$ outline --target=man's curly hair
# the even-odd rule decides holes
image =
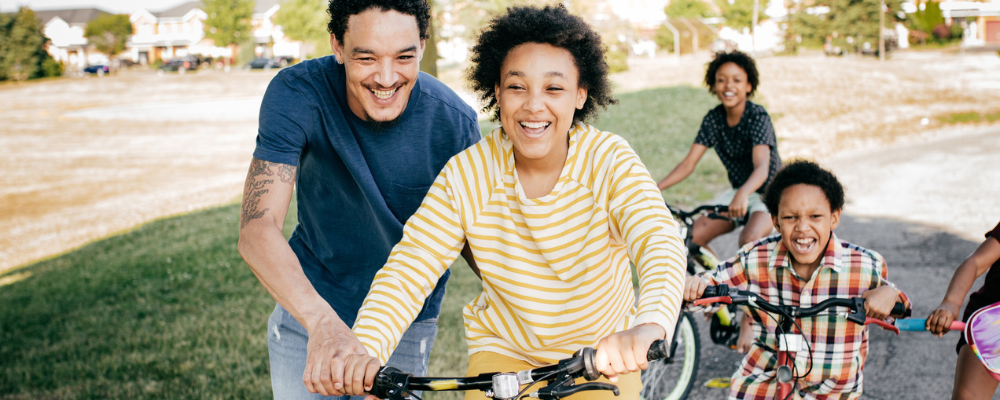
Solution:
[[[467,72],[470,88],[476,92],[484,106],[482,111],[493,114],[493,121],[499,120],[499,108],[496,98],[495,88],[500,82],[502,65],[508,53],[514,48],[525,43],[549,44],[569,51],[579,72],[578,86],[588,90],[588,98],[582,109],[575,110],[574,121],[586,121],[595,115],[598,106],[606,109],[608,105],[616,104],[608,77],[608,69],[600,36],[581,18],[571,14],[562,5],[541,7],[517,6],[509,8],[506,13],[492,20],[479,36],[471,52],[472,65]]]
[[[831,211],[841,210],[845,201],[844,190],[842,185],[834,174],[811,161],[803,160],[795,160],[785,165],[775,176],[765,191],[764,202],[768,210],[772,216],[778,216],[778,207],[784,190],[796,184],[805,184],[815,186],[822,190],[830,204]]]
[[[330,16],[330,20],[327,28],[329,33],[334,35],[339,43],[343,44],[344,35],[348,27],[349,16],[359,14],[372,8],[376,8],[382,12],[394,10],[403,14],[415,16],[420,33],[420,38],[424,40],[429,39],[428,29],[430,21],[430,8],[427,0],[330,0],[327,11]]]
[[[734,63],[739,67],[744,70],[747,75],[748,82],[751,86],[751,89],[747,96],[751,98],[756,91],[759,84],[759,76],[754,59],[745,53],[736,50],[731,52],[717,52],[714,59],[708,65],[705,77],[704,82],[708,87],[709,92],[716,96],[714,86],[716,79],[716,74],[720,67],[726,63],[730,62]]]

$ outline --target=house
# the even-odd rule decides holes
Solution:
[[[36,16],[40,19],[43,26],[43,33],[50,41],[47,51],[55,60],[64,63],[67,70],[82,69],[88,65],[104,63],[108,61],[106,56],[94,50],[89,44],[84,34],[87,23],[101,15],[106,15],[111,13],[95,8],[82,8],[78,9],[48,10],[35,12]]]
[[[994,0],[990,2],[966,1],[949,1],[939,3],[942,15],[950,25],[952,20],[961,19],[965,31],[963,37],[963,44],[969,46],[980,46],[988,43],[992,45],[1000,44],[1000,0]]]
[[[161,12],[154,13],[144,9],[140,9],[131,14],[130,20],[133,25],[134,34],[127,46],[134,62],[146,63],[192,55],[198,55],[215,58],[235,56],[230,48],[216,46],[213,40],[205,38],[205,21],[209,17],[202,8],[202,1],[191,1]],[[255,47],[255,53],[259,56],[290,56],[301,59],[301,43],[285,37],[280,26],[273,24],[273,18],[280,8],[280,0],[257,0],[251,20],[251,31]]]
[[[204,38],[204,21],[209,17],[201,8],[201,1],[191,1],[161,12],[154,13],[144,9],[140,9],[132,13],[130,17],[134,34],[126,46],[133,61],[143,64],[185,56],[189,54],[200,54],[214,57],[231,55],[229,50],[216,47],[212,41]]]

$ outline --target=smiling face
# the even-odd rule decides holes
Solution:
[[[719,67],[716,73],[716,78],[713,87],[713,91],[726,109],[737,107],[746,102],[748,94],[752,90],[752,86],[748,81],[747,73],[734,62],[728,62]]]
[[[364,120],[378,122],[392,121],[399,117],[405,109],[419,72],[419,60],[424,48],[416,18],[394,10],[382,11],[377,8],[372,8],[348,18],[348,27],[343,36],[343,43],[338,42],[335,36],[331,35],[331,45],[337,60],[345,64],[347,80],[347,96],[348,104],[353,113]]]
[[[839,224],[840,210],[831,210],[830,203],[822,189],[817,186],[805,184],[797,184],[788,187],[782,192],[777,215],[772,215],[772,221],[777,231],[781,234],[783,243],[792,257],[793,267],[817,267],[820,263],[829,241],[833,229]]]
[[[568,131],[573,126],[575,110],[582,108],[587,100],[587,90],[578,86],[579,73],[572,55],[568,50],[547,44],[525,43],[510,50],[502,64],[500,82],[495,88],[501,123],[504,131],[513,143],[516,162],[537,161],[564,162],[568,147]]]

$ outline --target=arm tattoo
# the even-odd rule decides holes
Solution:
[[[269,192],[269,186],[276,181],[272,178],[268,179],[268,177],[272,177],[276,174],[272,170],[272,165],[276,166],[278,170],[278,175],[282,182],[294,184],[296,171],[296,167],[284,164],[272,163],[262,160],[254,158],[251,163],[247,178],[245,184],[240,227],[243,227],[252,220],[262,218],[269,209],[267,208],[260,209],[260,203],[263,195]]]

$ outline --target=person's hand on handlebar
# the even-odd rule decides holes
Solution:
[[[594,359],[598,371],[605,376],[613,383],[618,382],[618,375],[648,369],[647,352],[654,341],[664,339],[666,335],[664,328],[656,324],[642,324],[627,330],[615,333],[600,340],[597,346]]]
[[[728,217],[735,221],[743,217],[747,212],[749,203],[748,200],[749,194],[745,194],[741,191],[737,191],[728,207]]]
[[[376,376],[381,365],[378,358],[369,356],[366,352],[366,354],[351,354],[346,358],[344,368],[344,384],[342,392],[346,395],[357,396],[365,395],[372,390]],[[370,394],[366,396],[366,400],[375,400],[378,398]]]
[[[925,328],[940,338],[946,333],[950,331],[950,326],[952,322],[958,319],[960,305],[956,305],[942,301],[942,304],[930,314],[926,320]]]
[[[308,332],[306,367],[303,373],[303,382],[307,390],[312,393],[319,393],[326,396],[338,396],[343,395],[343,366],[346,358],[351,354],[358,353],[367,354],[365,348],[347,326],[335,316],[324,316],[305,324]]]
[[[695,275],[695,276],[686,277],[683,294],[683,300],[686,302],[691,302],[701,298],[705,290],[709,286],[709,282],[704,277]]]
[[[890,286],[879,286],[881,287],[864,292],[861,297],[865,299],[865,306],[866,316],[874,319],[885,320],[890,314],[897,301],[901,301],[899,298],[899,292],[894,288]]]

